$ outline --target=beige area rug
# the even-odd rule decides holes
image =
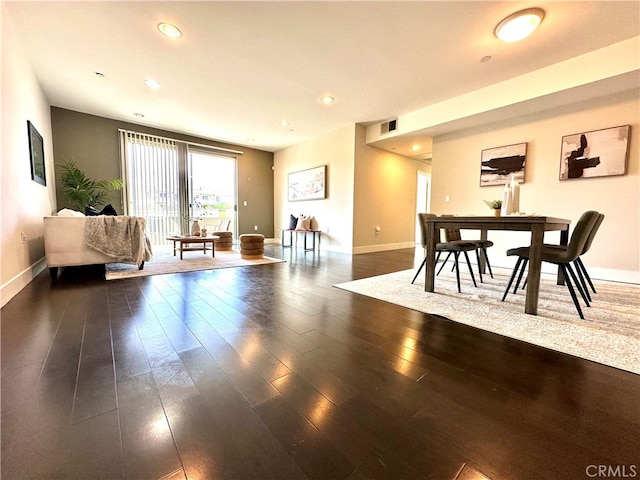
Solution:
[[[135,277],[141,277],[154,275],[169,274],[196,271],[259,265],[284,262],[283,260],[267,257],[251,260],[241,258],[240,253],[236,251],[215,251],[215,257],[211,257],[211,250],[206,251],[206,255],[201,251],[184,252],[184,259],[180,260],[179,256],[173,256],[172,251],[168,251],[154,248],[153,260],[145,263],[143,270],[138,270],[137,266],[128,264],[114,263],[106,265],[106,279],[111,280]]]
[[[494,280],[485,274],[483,284],[478,283],[478,288],[473,287],[465,267],[461,265],[462,293],[457,293],[455,274],[442,272],[436,279],[435,293],[424,292],[424,275],[419,276],[414,285],[410,284],[416,270],[408,270],[335,285],[339,288],[423,312],[440,315],[454,321],[617,368],[640,374],[640,286],[613,282],[593,281],[598,293],[591,295],[593,300],[590,308],[582,306],[586,320],[580,319],[566,287],[557,285],[551,276],[545,274],[541,284],[538,316],[524,314],[524,290],[519,290],[517,294],[510,293],[504,302],[500,302],[510,274],[503,270],[499,275],[494,268]]]

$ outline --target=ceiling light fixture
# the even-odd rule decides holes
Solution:
[[[321,98],[321,100],[323,103],[328,105],[329,104],[333,103],[335,100],[335,98],[331,96],[327,95]]]
[[[281,127],[285,127],[289,126],[290,123],[288,121],[284,120],[283,120],[279,122],[279,124]]]
[[[544,9],[536,8],[530,8],[516,12],[502,20],[497,26],[495,30],[495,35],[500,39],[506,42],[515,42],[523,39],[530,35],[539,25],[542,21],[545,15]]]
[[[412,150],[415,151],[417,151],[421,149],[421,146],[417,144],[415,144],[412,146]]]
[[[158,28],[161,33],[169,37],[173,38],[177,38],[181,37],[182,33],[181,32],[175,25],[168,23],[163,22],[163,23],[158,24]]]
[[[152,79],[146,79],[144,83],[149,87],[155,89],[156,89],[160,88],[160,84],[156,81]]]

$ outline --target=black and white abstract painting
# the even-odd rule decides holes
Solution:
[[[559,180],[619,175],[625,175],[628,154],[629,124],[605,129],[568,135],[562,138],[562,144]]]
[[[517,144],[498,147],[482,150],[481,159],[481,163],[480,186],[504,185],[510,181],[513,176],[520,184],[524,183],[525,177],[525,166],[527,142]]]

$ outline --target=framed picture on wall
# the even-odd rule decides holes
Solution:
[[[288,201],[300,201],[322,199],[326,198],[326,165],[321,166],[297,172],[289,173],[288,178]]]
[[[599,130],[573,134],[562,137],[562,142],[559,179],[563,180],[618,175],[626,174],[630,125],[625,125]]]
[[[42,185],[46,185],[43,139],[33,124],[29,121],[27,121],[29,145],[31,174],[32,180]]]
[[[520,184],[524,183],[525,177],[525,167],[527,142],[511,145],[503,146],[482,150],[481,161],[480,186],[504,185],[510,181],[513,175]]]

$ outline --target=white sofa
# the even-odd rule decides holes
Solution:
[[[96,217],[72,216],[50,216],[44,218],[44,233],[45,255],[46,262],[53,279],[57,279],[58,267],[106,264],[116,262],[137,264],[141,270],[145,261],[150,259],[151,253],[146,235],[142,235],[142,255],[135,255],[131,258],[117,257],[91,247],[87,244],[86,235],[86,229],[87,219]],[[141,223],[144,230],[144,218]]]

